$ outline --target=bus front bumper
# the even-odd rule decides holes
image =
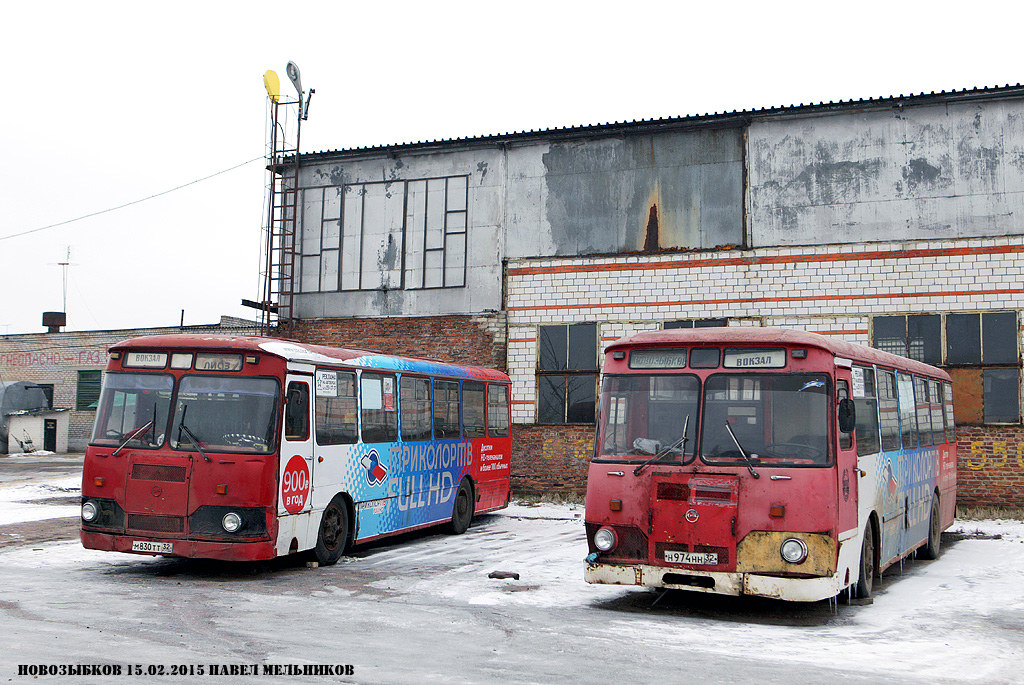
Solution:
[[[834,597],[843,589],[838,575],[808,578],[790,578],[749,573],[703,571],[656,566],[644,564],[622,565],[587,563],[584,574],[587,583],[658,587],[737,596],[748,595],[796,601],[813,602]]]
[[[160,556],[216,559],[230,561],[252,561],[274,559],[277,555],[274,543],[268,540],[254,541],[228,541],[222,542],[179,539],[166,539],[143,536],[119,535],[83,530],[79,534],[84,547],[88,549]],[[150,543],[144,546],[150,549],[133,549],[133,543]],[[150,551],[160,549],[169,544],[169,551]]]

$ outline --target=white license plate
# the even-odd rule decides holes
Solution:
[[[132,551],[137,552],[162,553],[172,553],[173,549],[173,543],[167,542],[156,542],[140,540],[134,540],[132,543]]]
[[[680,564],[705,565],[716,565],[719,563],[717,553],[709,552],[695,552],[665,551],[664,556],[666,562]]]

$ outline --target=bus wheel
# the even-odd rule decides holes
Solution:
[[[448,526],[449,531],[454,534],[463,534],[469,527],[472,520],[474,508],[471,488],[467,480],[463,479],[456,494],[451,520]]]
[[[335,564],[344,552],[348,538],[348,511],[344,501],[339,496],[332,500],[323,513],[316,545],[314,551],[316,559],[321,565],[327,566]]]
[[[929,532],[926,544],[918,550],[918,556],[923,559],[929,560],[933,560],[937,558],[940,550],[941,536],[941,529],[939,505],[939,501],[937,496],[933,496],[929,524]]]
[[[870,598],[872,594],[874,574],[874,541],[873,528],[870,524],[866,529],[862,546],[859,578],[856,587],[856,594],[858,598],[865,599]]]

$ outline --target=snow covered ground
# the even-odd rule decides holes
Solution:
[[[26,683],[34,678],[17,674],[23,664],[90,664],[205,667],[212,665],[353,664],[352,676],[291,677],[291,682],[447,683],[736,682],[840,682],[1016,683],[1024,677],[1024,523],[1013,521],[958,521],[952,529],[968,537],[946,541],[938,561],[911,561],[886,573],[872,605],[831,607],[684,593],[659,594],[636,588],[588,585],[581,579],[586,548],[581,505],[519,504],[496,514],[479,517],[465,536],[429,532],[407,535],[358,549],[331,568],[309,568],[293,559],[256,564],[228,564],[103,553],[83,549],[76,539],[10,547],[0,550],[0,629],[6,640],[0,655],[0,678]],[[0,485],[0,525],[78,513],[75,507],[34,504],[75,493],[77,476],[45,483],[19,481]],[[222,677],[162,677],[170,682],[229,682]],[[53,680],[59,682],[125,682],[122,677]],[[489,578],[491,571],[518,572],[519,580]],[[265,675],[245,675],[230,682],[267,682]]]

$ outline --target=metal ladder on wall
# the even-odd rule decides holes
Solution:
[[[268,145],[268,203],[265,227],[265,263],[261,276],[264,285],[263,302],[259,322],[260,334],[290,337],[294,330],[293,308],[297,255],[296,235],[299,185],[299,144],[302,118],[296,116],[294,145],[288,144],[287,123],[282,117],[295,107],[296,102],[278,101],[270,103],[272,131]]]

